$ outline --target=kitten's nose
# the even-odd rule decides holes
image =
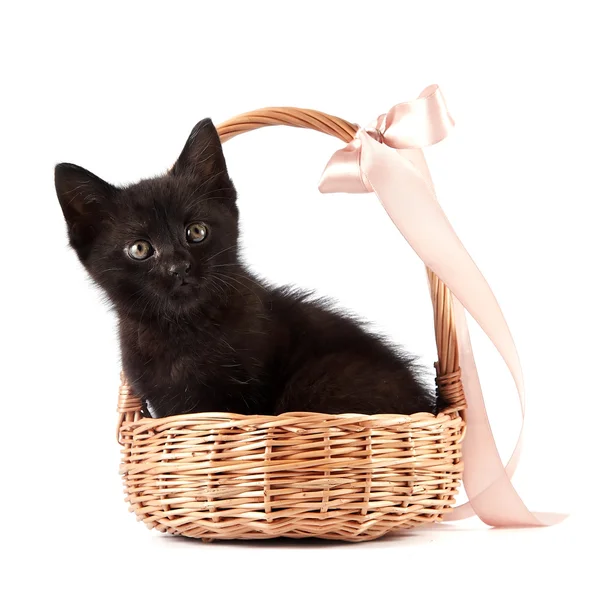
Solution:
[[[170,274],[178,277],[182,277],[189,273],[191,267],[190,262],[186,261],[181,261],[171,265],[169,268],[169,272]]]

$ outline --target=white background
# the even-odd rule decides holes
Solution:
[[[593,2],[367,2],[127,3],[7,2],[0,11],[1,287],[1,500],[4,598],[235,598],[523,597],[568,593],[570,597],[593,597],[598,538],[598,363],[597,272],[599,91],[597,58],[600,54]],[[450,138],[427,152],[439,197],[453,225],[493,287],[513,331],[525,371],[528,400],[526,448],[515,482],[530,508],[571,513],[563,525],[536,530],[490,530],[473,519],[362,545],[289,542],[204,544],[155,535],[136,522],[123,503],[114,430],[119,366],[114,321],[66,244],[64,224],[52,183],[55,162],[76,162],[114,183],[125,183],[163,171],[174,161],[194,123],[208,115],[217,123],[239,113],[272,104],[319,108],[363,125],[398,102],[413,98],[429,83],[439,83],[458,125]],[[315,288],[357,311],[430,364],[435,358],[430,309],[423,269],[372,196],[321,196],[315,188],[328,157],[341,144],[318,133],[280,128],[248,134],[225,145],[231,174],[238,187],[247,261],[270,280]],[[505,457],[518,434],[517,401],[504,367],[486,342],[476,335],[477,359],[500,448]]]

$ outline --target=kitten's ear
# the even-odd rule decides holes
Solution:
[[[228,178],[226,163],[218,133],[211,119],[207,118],[199,122],[193,129],[179,157],[171,170],[172,175],[190,175],[200,180]]]
[[[85,169],[76,165],[65,163],[60,163],[55,168],[55,183],[56,191],[68,228],[71,243],[82,259],[94,240],[103,223],[113,211],[116,188]]]

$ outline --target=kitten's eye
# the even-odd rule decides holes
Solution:
[[[186,236],[189,243],[198,243],[203,241],[207,238],[208,234],[208,227],[204,222],[192,223],[194,224],[189,225],[186,231]]]
[[[153,248],[150,243],[144,240],[138,240],[132,244],[128,247],[127,251],[130,257],[136,260],[144,260],[150,257],[153,253]]]

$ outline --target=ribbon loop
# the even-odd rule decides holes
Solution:
[[[386,125],[385,138],[385,144],[397,149],[421,148],[433,145],[443,140],[454,126],[454,122],[448,110],[443,96],[440,89],[437,85],[431,85],[424,90],[416,100],[395,105],[387,114],[385,118]]]
[[[463,482],[470,502],[456,508],[448,520],[464,518],[476,514],[487,524],[495,526],[513,526],[550,525],[565,518],[558,515],[543,516],[528,510],[512,485],[510,479],[517,465],[522,439],[522,431],[513,454],[506,467],[502,464],[489,423],[470,343],[464,310],[469,312],[496,347],[510,371],[516,386],[524,419],[524,390],[521,366],[512,336],[493,292],[454,231],[437,200],[422,148],[439,142],[447,136],[454,124],[438,85],[432,85],[425,89],[416,100],[395,105],[386,115],[380,115],[368,129],[359,129],[354,140],[334,153],[326,167],[318,188],[323,193],[345,192],[350,193],[374,192],[396,226],[420,258],[452,292],[456,316],[457,334],[463,383],[467,402],[467,418],[469,423],[463,444],[464,467]]]

